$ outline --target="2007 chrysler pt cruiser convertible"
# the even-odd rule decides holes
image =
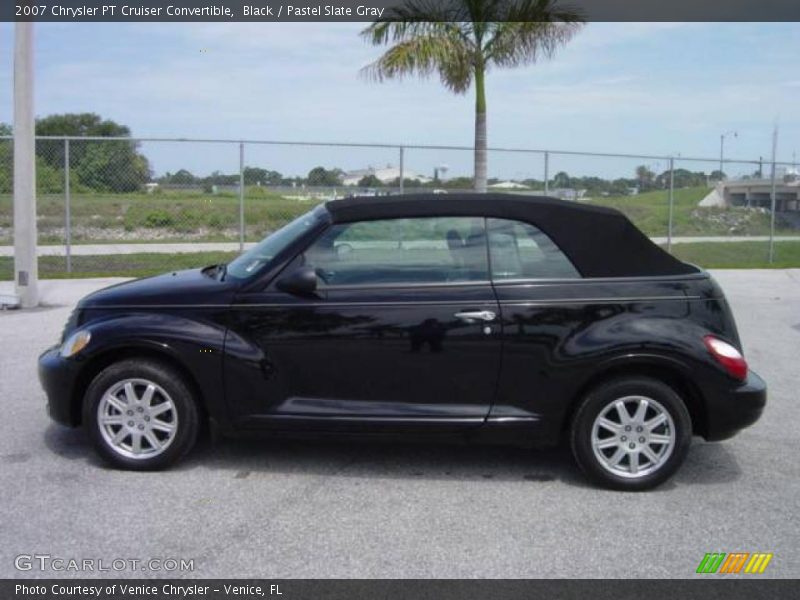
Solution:
[[[405,437],[431,435],[540,446],[568,439],[579,466],[599,484],[630,490],[650,488],[667,479],[684,460],[693,434],[722,441],[758,419],[766,402],[766,384],[746,364],[732,315],[720,288],[708,274],[663,252],[617,211],[546,198],[497,195],[452,195],[346,199],[327,202],[283,227],[228,264],[172,273],[111,286],[81,299],[66,325],[61,342],[40,356],[39,372],[52,418],[70,426],[85,425],[99,453],[116,466],[149,470],[173,464],[191,449],[203,423],[226,435],[258,431],[346,435],[381,434]]]

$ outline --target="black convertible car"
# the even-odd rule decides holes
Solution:
[[[693,433],[709,440],[724,440],[757,420],[766,402],[766,384],[747,367],[731,312],[720,288],[708,274],[663,252],[617,211],[547,198],[498,195],[419,196],[333,200],[294,220],[227,265],[171,273],[112,286],[81,299],[66,325],[61,343],[41,355],[39,369],[51,416],[63,425],[85,425],[100,454],[117,466],[135,469],[159,469],[177,461],[191,449],[202,426],[207,424],[224,435],[257,432],[348,435],[434,436],[539,446],[568,439],[579,465],[595,482],[621,489],[648,489],[667,479],[683,462]]]

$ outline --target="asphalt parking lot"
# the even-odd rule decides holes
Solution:
[[[767,380],[770,390],[768,409],[760,422],[726,443],[708,444],[696,438],[685,465],[671,481],[654,492],[634,494],[598,490],[586,484],[565,449],[537,452],[512,448],[270,441],[203,443],[182,466],[168,472],[143,474],[111,470],[95,459],[83,432],[51,424],[44,411],[45,400],[36,376],[36,356],[56,341],[73,303],[81,296],[113,280],[47,281],[42,284],[45,308],[0,313],[0,408],[4,423],[0,444],[0,577],[86,576],[92,573],[17,571],[13,563],[19,554],[45,554],[65,558],[194,559],[194,572],[148,573],[126,571],[103,576],[292,577],[410,578],[415,577],[691,577],[705,552],[774,552],[765,576],[800,577],[800,404],[797,393],[800,352],[800,270],[714,272],[732,304],[751,367]]]

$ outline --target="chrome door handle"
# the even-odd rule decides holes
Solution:
[[[495,320],[497,315],[492,311],[485,310],[483,311],[468,311],[458,312],[453,315],[457,318],[469,322],[473,322],[478,320],[487,321],[487,322]]]

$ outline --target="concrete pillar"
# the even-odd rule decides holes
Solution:
[[[15,289],[22,308],[36,307],[39,301],[38,286],[38,267],[36,253],[37,233],[36,208],[35,161],[35,118],[33,104],[34,84],[33,61],[33,22],[16,22],[15,27],[14,81],[14,261]]]

